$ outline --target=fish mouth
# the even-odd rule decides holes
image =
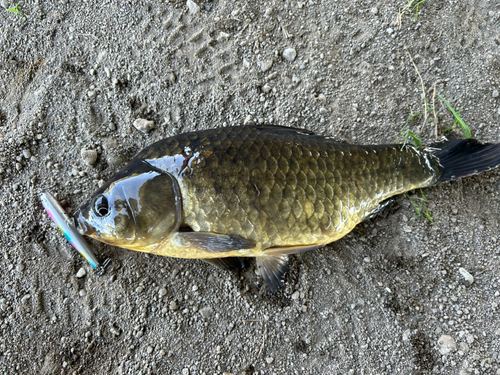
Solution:
[[[90,225],[88,223],[83,214],[82,209],[78,209],[74,214],[72,218],[74,226],[81,235],[84,235],[91,236],[96,234],[96,230]]]

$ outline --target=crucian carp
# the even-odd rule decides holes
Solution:
[[[445,141],[428,148],[418,149],[409,145],[352,145],[338,142],[330,138],[313,134],[305,130],[275,126],[238,126],[186,133],[161,140],[140,151],[134,159],[96,192],[92,198],[73,214],[79,232],[108,244],[132,250],[173,257],[202,259],[219,266],[229,268],[240,263],[240,257],[254,257],[261,274],[272,292],[281,286],[289,255],[316,249],[341,238],[378,209],[381,202],[397,194],[483,172],[500,165],[500,145],[482,143],[470,139]]]

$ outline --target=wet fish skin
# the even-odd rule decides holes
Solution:
[[[144,149],[120,172],[99,190],[90,201],[74,214],[81,232],[104,242],[129,249],[182,258],[215,259],[229,257],[256,257],[258,265],[272,291],[279,286],[287,255],[316,248],[341,238],[373,212],[383,200],[400,193],[455,178],[455,170],[449,166],[458,159],[456,171],[466,175],[500,164],[498,147],[486,150],[487,162],[477,161],[477,169],[469,170],[465,163],[479,148],[483,158],[486,146],[466,143],[444,145],[441,154],[399,145],[362,146],[345,144],[298,129],[268,126],[241,126],[186,133],[157,142]],[[103,217],[96,215],[95,204],[102,201],[104,196],[110,208]],[[119,233],[116,227],[125,228]]]
[[[313,135],[287,128],[259,127],[234,127],[184,134],[158,142],[139,153],[137,157],[159,169],[171,173],[178,181],[182,195],[185,223],[195,231],[234,234],[257,241],[263,249],[270,247],[326,243],[334,241],[347,233],[377,207],[379,202],[395,194],[434,183],[438,177],[439,165],[430,155],[420,153],[414,147],[388,146],[359,146],[340,143],[325,137]]]

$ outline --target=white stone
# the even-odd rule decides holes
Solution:
[[[265,72],[272,68],[273,63],[273,60],[271,59],[266,59],[268,60],[263,60],[258,62],[258,64],[262,72]]]
[[[85,267],[84,269],[83,267],[79,269],[76,275],[77,278],[82,278],[86,276],[86,272]]]
[[[283,53],[283,58],[290,62],[293,62],[295,59],[297,55],[297,53],[295,49],[290,47],[291,48],[286,48]]]
[[[439,352],[443,355],[446,355],[455,350],[456,350],[456,342],[454,338],[448,335],[441,335],[437,341],[438,347]]]
[[[94,164],[97,160],[98,155],[96,151],[94,150],[82,149],[81,152],[81,156],[83,160],[87,165],[90,165]]]
[[[474,281],[474,277],[464,268],[459,268],[459,272],[469,284],[472,284]]]
[[[135,120],[133,124],[136,129],[144,133],[148,133],[150,131],[154,128],[154,122],[145,119],[139,118]]]
[[[213,309],[209,306],[207,306],[200,309],[199,312],[202,316],[204,319],[208,319],[213,313]]]
[[[244,120],[243,124],[246,125],[254,125],[255,123],[255,122],[252,116],[251,115],[247,115],[245,119]]]
[[[186,2],[189,12],[192,14],[197,14],[200,10],[200,9],[199,5],[194,2],[193,0],[187,0],[187,4]]]

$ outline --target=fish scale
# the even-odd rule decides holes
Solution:
[[[231,127],[181,135],[157,143],[142,151],[137,157],[146,160],[151,164],[174,175],[178,179],[182,194],[185,223],[197,231],[233,234],[257,241],[263,250],[269,247],[331,242],[343,236],[377,207],[379,202],[398,192],[429,185],[436,179],[436,171],[426,165],[425,157],[411,147],[397,148],[393,146],[356,146],[340,143],[330,139],[281,128],[272,133],[267,128],[251,127]],[[171,167],[170,158],[181,153],[190,161],[182,171]],[[399,168],[403,163],[409,167]]]

